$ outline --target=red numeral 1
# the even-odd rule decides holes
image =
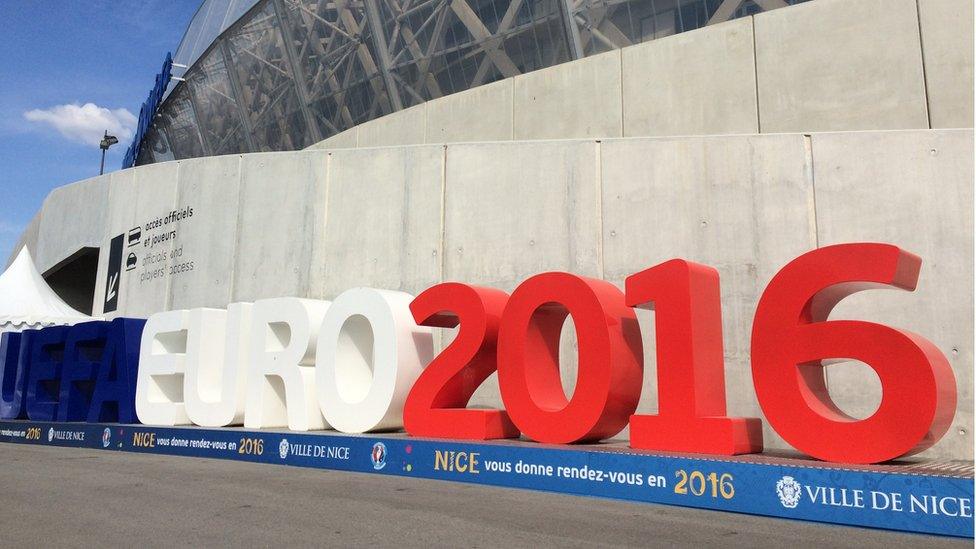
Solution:
[[[630,276],[626,280],[626,303],[631,306],[655,310],[656,347],[659,411],[657,415],[635,415],[630,418],[630,444],[632,448],[724,455],[760,452],[763,448],[761,421],[756,418],[726,418],[726,407],[719,274],[711,267],[678,259],[674,259]]]
[[[496,369],[496,342],[499,322],[509,295],[500,290],[455,283],[442,283],[426,290],[411,302],[410,309],[417,323],[424,326],[450,328],[461,325],[456,338],[425,369],[412,388],[405,403],[403,416],[405,429],[410,435],[459,439],[481,440],[518,437],[519,433],[504,410],[465,409],[473,393]]]
[[[622,293],[610,283],[565,273],[544,273],[527,279],[513,293],[504,311],[498,339],[498,378],[504,404],[514,423],[527,436],[539,442],[562,443],[598,440],[612,436],[622,430],[638,402],[643,368],[639,329],[634,311],[625,305]],[[572,399],[567,399],[561,385],[558,359],[560,332],[567,315],[572,315],[578,337],[578,379]]]

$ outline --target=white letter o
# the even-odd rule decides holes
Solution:
[[[402,411],[408,392],[433,355],[431,328],[417,326],[409,309],[413,296],[403,292],[365,288],[353,288],[342,293],[332,302],[323,320],[316,345],[316,380],[319,404],[326,423],[340,432],[355,433],[403,428]]]

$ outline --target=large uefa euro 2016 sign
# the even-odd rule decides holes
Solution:
[[[87,421],[218,427],[243,424],[245,428],[285,427],[294,431],[333,429],[345,433],[404,430],[412,436],[467,440],[519,438],[554,444],[601,441],[629,427],[631,448],[715,455],[754,454],[763,450],[761,419],[729,417],[726,411],[719,278],[712,267],[675,259],[629,276],[623,292],[608,282],[556,271],[529,277],[511,293],[457,282],[437,284],[415,297],[402,292],[367,288],[348,289],[332,302],[297,298],[277,298],[229,305],[227,310],[200,309],[160,312],[145,320],[123,319],[30,331],[4,339],[0,418],[42,421]],[[854,320],[826,320],[832,309],[846,296],[870,288],[914,289],[922,260],[894,245],[862,243],[826,247],[798,257],[775,276],[760,298],[752,330],[752,368],[756,394],[767,421],[790,445],[813,457],[830,462],[877,463],[924,451],[938,441],[950,426],[956,403],[956,382],[945,356],[925,337],[884,325]],[[822,368],[830,359],[855,359],[875,369],[884,393],[876,413],[857,421],[838,410],[827,393]],[[654,309],[659,412],[655,415],[635,415],[642,385],[643,353],[635,307]],[[578,337],[578,380],[571,398],[565,396],[559,376],[559,338],[566,317],[571,315]],[[504,409],[467,409],[472,393],[496,370]],[[438,356],[433,356],[433,328],[457,328],[457,335]]]
[[[972,538],[974,488],[971,473],[893,464],[867,466],[923,451],[936,443],[949,427],[956,405],[956,381],[944,355],[922,336],[875,323],[827,318],[842,298],[868,288],[914,289],[922,260],[894,245],[865,243],[824,247],[793,260],[773,278],[759,300],[752,330],[752,368],[756,395],[768,423],[792,446],[827,463],[772,456],[735,456],[762,452],[762,419],[730,417],[726,409],[719,276],[712,267],[675,259],[630,275],[623,291],[605,281],[555,271],[530,277],[510,293],[458,282],[440,283],[414,296],[396,290],[350,288],[331,302],[289,297],[230,304],[227,308],[163,311],[145,320],[125,318],[4,334],[0,348],[0,441],[225,459],[506,486]],[[864,420],[848,417],[829,399],[822,368],[834,359],[862,361],[876,371],[884,392],[878,409]],[[645,369],[636,307],[654,309],[658,414],[636,414]],[[563,390],[559,365],[560,334],[570,316],[578,338],[577,382],[570,398]],[[467,408],[472,395],[495,371],[504,409]],[[457,328],[449,344],[435,357],[434,328]],[[629,426],[629,450],[619,444],[589,445],[614,436]],[[504,442],[518,437],[546,444]]]

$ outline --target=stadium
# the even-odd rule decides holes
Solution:
[[[786,6],[784,0],[760,2],[686,0],[592,1],[548,0],[513,1],[335,2],[218,0],[203,2],[174,56],[176,78],[166,88],[167,99],[145,139],[130,151],[130,160],[139,164],[234,153],[301,149],[371,120],[462,91],[543,68],[745,16],[767,8]]]
[[[861,293],[838,304],[831,316],[895,326],[926,337],[949,361],[958,389],[955,414],[944,437],[917,459],[973,465],[973,1],[964,0],[205,0],[158,76],[122,169],[51,191],[20,239],[49,286],[77,311],[107,320],[284,297],[332,300],[350,288],[371,287],[417,294],[443,281],[460,281],[510,292],[534,274],[561,270],[623,286],[628,276],[677,257],[714,267],[721,277],[721,319],[729,416],[763,418],[749,361],[753,322],[763,290],[786,264],[811,250],[851,242],[888,242],[922,258],[914,291]],[[824,368],[823,385],[834,405],[852,418],[869,418],[883,403],[878,374],[850,357]],[[646,373],[637,412],[657,412],[653,311],[638,310]],[[562,384],[570,396],[576,383],[577,338],[568,320],[557,345]],[[493,377],[476,390],[470,404],[498,408],[503,402]],[[790,445],[766,422],[762,433],[767,451],[788,451]],[[438,351],[450,341],[443,333],[433,339]]]

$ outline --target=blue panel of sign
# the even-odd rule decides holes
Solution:
[[[0,421],[0,442],[16,442],[186,456],[215,458],[454,481],[683,506],[830,523],[973,538],[974,480],[968,477],[841,468],[798,460],[786,460],[782,463],[761,463],[712,457],[671,456],[588,448],[556,447],[516,442],[473,443],[410,438],[401,436],[250,431],[235,429],[167,428],[133,425]]]
[[[129,168],[135,165],[143,141],[152,124],[154,116],[162,101],[164,93],[170,81],[173,61],[171,54],[167,53],[160,72],[156,76],[154,86],[141,108],[135,133],[131,145],[127,150],[123,159],[122,169]]]

